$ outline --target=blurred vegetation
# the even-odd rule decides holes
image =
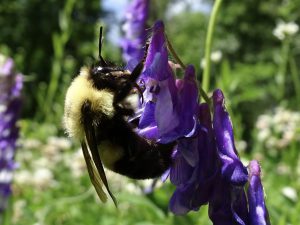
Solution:
[[[245,152],[241,152],[242,158],[246,161],[254,157],[262,162],[263,178],[272,224],[299,224],[300,198],[300,172],[299,139],[293,137],[283,151],[264,144],[258,138],[261,128],[255,127],[260,114],[271,114],[278,106],[295,111],[299,111],[300,93],[300,32],[283,40],[276,38],[272,33],[279,21],[300,23],[300,0],[278,0],[270,1],[247,0],[243,1],[223,1],[217,22],[212,51],[222,51],[222,58],[212,63],[210,90],[219,87],[225,92],[228,108],[232,116],[237,144],[241,142],[246,143]],[[65,91],[71,80],[78,72],[81,65],[91,63],[93,57],[97,56],[98,31],[100,24],[104,24],[107,36],[111,24],[105,24],[105,20],[111,12],[104,11],[99,0],[84,1],[80,0],[49,0],[45,1],[31,0],[2,0],[0,4],[0,52],[13,58],[17,65],[18,70],[25,74],[23,118],[21,122],[22,141],[32,139],[46,143],[49,136],[62,136],[61,121]],[[206,208],[183,217],[176,217],[167,212],[168,200],[173,190],[170,184],[164,185],[148,196],[139,195],[120,189],[117,195],[120,203],[120,210],[116,210],[111,203],[104,206],[95,200],[87,174],[77,179],[70,176],[70,171],[64,163],[59,163],[51,169],[56,185],[49,187],[45,190],[35,190],[29,184],[19,187],[16,183],[11,215],[15,215],[19,201],[25,201],[26,206],[18,220],[11,220],[11,224],[135,224],[143,225],[158,224],[208,224]],[[169,39],[184,63],[195,64],[200,82],[202,74],[201,60],[204,56],[205,38],[209,16],[208,12],[193,11],[193,7],[186,0],[186,10],[174,15],[166,15],[167,10],[179,1],[164,1],[152,0],[149,24],[158,19],[164,19]],[[30,161],[21,161],[26,154],[31,154],[30,160],[34,161],[44,157],[40,149],[21,147],[18,153],[22,164],[19,170],[34,170]],[[122,65],[119,46],[114,45],[106,36],[104,52],[105,57]],[[76,147],[72,146],[68,149],[57,153],[68,159]],[[292,197],[283,192],[285,187],[290,187],[297,194]],[[269,132],[270,138],[278,133]],[[207,0],[207,4],[213,4],[212,0]],[[279,154],[268,154],[275,151]],[[299,134],[299,128],[295,132]]]
[[[2,28],[0,39],[1,52],[10,56],[15,59],[19,70],[27,76],[29,81],[25,86],[25,92],[24,117],[31,117],[33,116],[40,121],[57,122],[62,112],[61,104],[63,100],[64,91],[66,86],[77,72],[82,64],[86,62],[95,53],[94,42],[96,35],[96,25],[102,12],[98,0],[89,1],[89,5],[82,1],[68,0],[64,1],[54,0],[44,2],[35,0],[23,1],[18,1],[2,0],[0,6],[0,13],[1,17],[0,24]]]

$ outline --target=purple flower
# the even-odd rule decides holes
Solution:
[[[146,87],[145,96],[146,101],[150,101],[155,102],[154,113],[154,118],[159,130],[161,136],[165,133],[167,133],[180,123],[179,122],[175,110],[175,106],[177,102],[177,92],[174,75],[171,68],[168,63],[168,55],[164,31],[164,27],[163,22],[159,21],[154,24],[153,30],[153,34],[151,39],[145,64],[145,70],[141,77],[141,78],[145,83]],[[162,108],[166,109],[162,113]],[[164,119],[169,118],[166,120]]]
[[[196,82],[195,70],[192,65],[188,65],[185,71],[185,74],[182,80],[176,80],[176,89],[177,95],[176,102],[174,104],[174,113],[176,114],[176,118],[178,118],[178,123],[176,127],[165,132],[162,138],[162,142],[169,142],[170,140],[174,140],[183,137],[191,137],[195,134],[197,127],[197,121],[196,114],[198,103],[197,104],[198,96],[198,88]],[[161,105],[157,107],[157,111],[161,111],[159,115],[163,115],[164,107],[163,101],[161,101]],[[172,123],[171,119],[169,123]],[[165,117],[164,121],[167,119]]]
[[[167,49],[163,23],[159,21],[155,23],[152,29],[153,34],[150,43],[147,56],[146,58],[144,71],[140,78],[140,83],[144,84],[145,86],[144,96],[145,102],[142,107],[142,113],[139,124],[140,133],[143,134],[145,127],[151,126],[156,131],[157,139],[162,143],[168,143],[184,136],[192,136],[196,128],[196,120],[195,115],[197,106],[198,90],[196,82],[195,71],[193,66],[189,65],[186,69],[184,78],[179,82],[175,80],[173,72],[168,61],[168,53]],[[186,110],[188,108],[191,110]]]
[[[260,172],[261,172],[259,164],[257,161],[254,160],[250,162],[249,167],[249,186],[247,192],[248,201],[249,205],[250,223],[250,225],[270,225],[269,217],[267,208],[266,207],[264,199],[264,192],[262,184],[260,178]]]
[[[159,21],[154,26],[152,30],[153,31],[153,35],[151,39],[146,59],[144,71],[140,78],[140,82],[144,83],[146,88],[143,95],[144,95],[145,102],[143,105],[143,113],[139,124],[139,128],[142,129],[146,126],[156,126],[158,131],[158,138],[162,138],[167,133],[175,128],[179,122],[178,115],[175,110],[175,105],[177,102],[177,92],[174,75],[168,63],[168,54],[165,42],[164,31],[164,27],[163,23]]]
[[[222,176],[224,177],[231,183],[234,185],[239,185],[243,186],[248,180],[248,176],[247,169],[243,165],[239,158],[234,144],[234,140],[232,124],[228,113],[226,110],[224,96],[221,90],[218,89],[213,92],[213,104],[214,108],[213,125],[215,134],[216,142],[219,153],[220,158],[222,162],[222,170],[221,168]]]
[[[16,141],[18,137],[18,129],[16,125],[17,120],[18,120],[21,107],[21,98],[20,98],[22,86],[22,75],[14,73],[14,64],[12,59],[7,59],[2,55],[0,55],[0,122],[0,213],[5,209],[7,203],[7,199],[11,192],[10,184],[12,180],[12,171],[16,168],[16,164],[14,161],[14,157],[16,146]]]
[[[235,224],[239,225],[262,224],[256,222],[266,217],[266,210],[261,192],[262,188],[259,178],[259,173],[250,166],[250,184],[247,198],[244,189],[248,179],[248,173],[246,168],[240,160],[234,144],[233,128],[229,115],[226,110],[224,96],[221,90],[215,90],[213,94],[213,118],[211,118],[211,111],[207,103],[198,104],[198,90],[194,66],[190,65],[186,67],[183,79],[176,80],[168,59],[168,53],[163,23],[159,21],[154,24],[143,72],[138,81],[143,92],[143,101],[134,118],[139,120],[137,134],[161,143],[177,142],[173,155],[173,162],[170,168],[163,176],[169,176],[171,181],[176,187],[169,203],[169,208],[175,215],[182,215],[192,211],[197,211],[205,204],[209,204],[209,216],[215,225],[230,225]],[[258,212],[259,207],[263,208],[262,212]]]
[[[142,59],[144,55],[144,51],[143,46],[144,48],[147,38],[147,32],[146,30],[147,26],[146,22],[148,17],[149,9],[149,0],[133,0],[129,6],[126,11],[124,20],[123,29],[125,37],[121,41],[121,46],[123,50],[123,57],[126,62],[134,62],[134,64],[138,63]]]
[[[170,172],[170,181],[177,186],[176,190],[171,198],[169,206],[170,210],[175,214],[180,215],[185,214],[191,210],[198,210],[202,205],[207,204],[212,194],[213,189],[216,177],[219,170],[219,166],[218,157],[214,140],[210,112],[208,105],[204,103],[198,106],[198,122],[197,131],[195,137],[185,138],[178,139],[177,153]],[[176,160],[179,154],[180,161]]]
[[[214,225],[248,225],[248,216],[247,201],[245,193],[243,187],[235,186],[231,185],[228,181],[219,174],[219,176],[216,180],[214,186],[214,190],[209,202],[209,216]]]

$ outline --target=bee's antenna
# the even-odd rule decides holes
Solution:
[[[101,54],[103,39],[103,28],[104,27],[100,26],[99,42],[99,53],[98,57],[100,61],[100,62],[103,66],[107,66],[107,64],[103,58]]]
[[[99,59],[103,56],[101,56],[102,40],[102,32],[103,34],[102,30],[103,32],[103,28],[101,25],[100,29],[99,40],[99,57],[98,55]]]

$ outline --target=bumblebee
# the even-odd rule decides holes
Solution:
[[[99,49],[99,58],[96,63],[89,67],[82,67],[80,73],[72,82],[66,93],[64,111],[64,127],[69,136],[79,140],[80,142],[90,178],[101,201],[105,202],[107,198],[103,190],[103,184],[116,206],[116,200],[110,190],[103,165],[110,170],[133,179],[140,179],[155,178],[163,174],[170,166],[172,161],[171,157],[175,143],[164,144],[158,143],[154,140],[150,140],[140,136],[135,132],[132,124],[128,122],[127,117],[134,115],[134,108],[126,103],[126,99],[137,85],[136,82],[144,67],[144,59],[134,68],[132,72],[118,67],[105,61],[101,55],[102,41],[102,27],[100,28]]]

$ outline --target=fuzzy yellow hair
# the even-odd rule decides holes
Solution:
[[[84,140],[84,128],[82,122],[82,114],[81,110],[83,105],[85,101],[89,101],[91,104],[91,110],[97,114],[103,114],[110,118],[114,117],[115,110],[113,106],[113,94],[109,91],[105,89],[101,90],[97,90],[93,85],[91,80],[88,79],[89,75],[89,69],[86,67],[82,67],[80,73],[73,81],[67,91],[65,101],[64,119],[63,122],[65,129],[69,136],[80,140]]]

